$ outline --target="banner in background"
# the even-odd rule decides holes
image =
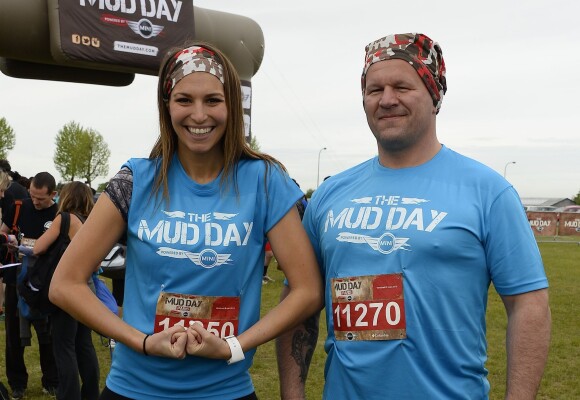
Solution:
[[[527,212],[527,216],[531,227],[533,231],[536,236],[557,236],[558,213],[552,212]]]
[[[252,92],[251,81],[241,80],[241,88],[242,104],[244,115],[244,122],[245,136],[247,143],[251,143],[251,108]]]
[[[562,236],[580,236],[580,213],[560,213],[559,226],[559,230],[558,234]]]
[[[58,17],[60,48],[63,55],[68,59],[126,66],[157,72],[164,55],[168,49],[194,37],[194,25],[193,2],[186,0],[58,0]]]

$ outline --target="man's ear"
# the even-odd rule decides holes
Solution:
[[[57,194],[57,191],[53,191],[51,194],[51,198],[54,199]]]

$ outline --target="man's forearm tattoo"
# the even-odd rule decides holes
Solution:
[[[296,331],[292,339],[292,344],[291,355],[300,368],[300,378],[302,382],[305,382],[307,378],[309,368],[315,348],[317,343],[319,326],[318,322],[319,316],[315,315],[307,319],[304,323],[304,329],[300,329]]]

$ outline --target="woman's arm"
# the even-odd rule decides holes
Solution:
[[[46,252],[51,245],[55,242],[59,235],[61,226],[62,217],[59,213],[52,222],[48,230],[43,233],[36,241],[33,250],[33,255],[37,256]]]
[[[120,213],[107,195],[102,195],[99,199],[84,225],[75,236],[62,258],[52,279],[49,294],[50,300],[82,323],[106,336],[123,343],[138,352],[143,352],[143,346],[146,335],[127,324],[110,311],[101,302],[90,290],[87,283],[93,272],[97,269],[101,262],[126,229],[126,224]],[[181,358],[185,357],[185,347],[186,335],[180,335],[176,342],[172,344],[172,336],[177,333],[184,333],[184,327],[177,326],[147,338],[147,354]]]
[[[254,325],[238,337],[242,349],[246,351],[256,347],[278,336],[320,310],[323,304],[322,281],[313,250],[306,234],[303,228],[296,208],[292,207],[290,211],[268,232],[268,237],[275,255],[289,282],[289,293],[276,307],[271,310]],[[228,359],[231,355],[229,347],[224,341],[206,331],[199,324],[195,324],[189,329],[190,339],[188,346],[188,353],[212,358]]]

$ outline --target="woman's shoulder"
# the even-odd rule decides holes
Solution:
[[[284,182],[291,181],[283,166],[277,162],[273,161],[258,159],[244,159],[239,162],[237,168],[237,180],[255,180],[262,182],[265,180],[270,184],[277,181]]]
[[[133,173],[138,172],[147,171],[154,168],[158,165],[159,161],[158,159],[140,158],[130,158],[121,166],[121,170],[125,168],[130,169]]]

